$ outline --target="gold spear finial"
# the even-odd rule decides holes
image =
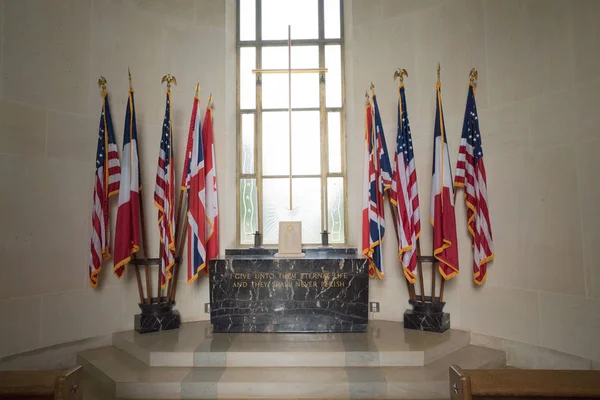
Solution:
[[[209,107],[212,102],[212,93],[210,93],[208,100],[208,104],[206,105],[209,105]]]
[[[201,88],[198,82],[197,85],[195,87],[195,97],[198,97],[199,92],[201,91]]]
[[[440,73],[441,67],[440,69],[440,64],[438,61],[437,66],[437,83],[440,84],[441,82]]]
[[[372,97],[374,94],[375,96],[375,87],[373,83],[372,82],[371,80],[370,85],[370,89]]]
[[[478,80],[478,71],[474,68],[472,68],[469,74],[470,82],[471,85],[476,85],[476,81]]]
[[[167,83],[167,90],[170,90],[171,86],[172,83],[176,85],[177,85],[177,82],[175,77],[170,75],[171,74],[166,74],[168,75],[163,76],[161,82],[162,83]]]
[[[400,81],[400,84],[403,84],[404,76],[408,77],[408,73],[407,73],[406,69],[402,69],[398,68],[394,73],[394,82],[398,77]]]
[[[100,76],[100,77],[98,80],[98,86],[103,92],[106,91],[106,87],[107,81],[105,77],[104,76]]]
[[[128,66],[128,73],[129,89],[132,90],[133,90],[132,85],[132,79],[130,69]]]

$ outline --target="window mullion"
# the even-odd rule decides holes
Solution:
[[[340,115],[341,119],[340,128],[341,126],[341,145],[341,152],[343,187],[344,209],[344,241],[348,243],[348,194],[348,189],[346,150],[346,108],[345,95],[346,97],[345,74],[345,47],[344,42],[345,32],[344,1],[340,0],[340,38],[342,42],[340,50],[341,56],[341,74],[342,106]]]
[[[320,132],[321,162],[321,227],[322,231],[328,230],[328,212],[327,195],[328,191],[327,184],[328,162],[327,116],[326,107],[326,100],[325,85],[326,73],[320,72],[319,76]],[[319,39],[324,40],[324,0],[318,0],[319,30]],[[325,68],[325,46],[323,42],[319,42],[319,68]]]
[[[261,83],[262,79],[261,75],[257,74],[255,78],[256,86],[256,102],[255,125],[255,168],[257,191],[257,230],[263,233],[263,197],[262,154],[262,87]],[[257,44],[256,49],[256,69],[262,68],[262,47],[261,43],[262,35],[262,7],[261,0],[256,0],[256,25],[255,23]]]

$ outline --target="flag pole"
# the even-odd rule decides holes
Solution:
[[[417,239],[417,244],[416,242],[417,250],[417,266],[420,284],[421,300],[422,303],[425,303],[424,281],[422,265],[421,258],[421,254],[420,239]]]
[[[136,262],[134,265],[134,269],[136,277],[136,281],[138,289],[140,299],[140,303],[144,303],[145,301],[143,291],[143,287],[141,279],[141,277],[139,269],[139,264],[138,266]],[[130,70],[128,66],[129,91],[133,91],[132,84],[132,80]],[[136,258],[135,254],[136,253],[132,254],[132,260]],[[106,84],[106,80],[102,77],[100,77],[104,79],[104,84]],[[99,83],[100,85],[100,80]]]
[[[187,189],[181,184],[177,212],[177,220],[176,233],[175,237],[179,246],[176,251],[175,260],[175,264],[173,267],[174,272],[169,284],[167,291],[167,297],[166,299],[167,303],[175,300],[175,298],[177,283],[183,251],[185,239],[185,233],[187,230],[188,223],[183,210],[184,203],[184,199],[187,199]],[[198,98],[201,88],[198,82],[195,88],[195,93],[194,97]],[[183,175],[186,176],[187,172],[185,169],[185,161],[184,166]],[[186,160],[190,155],[185,154]],[[198,106],[201,104],[198,100]]]
[[[157,270],[157,302],[160,303],[160,299],[162,294],[161,279],[162,265],[162,261],[164,253],[163,245],[160,242],[160,238],[159,240],[159,262]],[[165,281],[167,278],[167,272],[165,268]]]
[[[380,166],[377,152],[377,148],[375,145],[376,137],[377,135],[375,131],[371,139],[372,143],[373,163],[378,162],[377,167],[379,170]],[[375,86],[371,81],[370,86],[371,95],[370,100],[374,99],[375,95]],[[383,260],[382,247],[382,242],[379,243],[378,249],[380,260]],[[380,241],[382,236],[381,233],[381,225],[378,221],[378,235]],[[376,110],[373,104],[373,119],[376,115]],[[379,180],[376,174],[376,185],[379,186]],[[385,189],[382,195],[385,196]],[[374,121],[374,126],[376,123]],[[383,207],[383,203],[381,206]],[[382,271],[379,272],[382,273]]]
[[[181,263],[183,251],[183,244],[185,241],[187,234],[188,223],[189,223],[187,218],[185,218],[185,213],[183,213],[183,222],[181,227],[180,236],[180,246],[178,256],[176,254],[176,264],[177,268],[175,272],[175,277],[177,279],[180,268],[179,264]],[[178,280],[176,279],[173,285],[171,297],[174,301],[176,295],[178,284]],[[211,106],[212,100],[212,93],[210,93],[207,103],[207,107]],[[196,91],[197,89],[196,95],[198,95],[198,91],[201,91],[199,84],[197,84]],[[206,258],[206,269],[208,266],[209,260]],[[186,195],[186,200],[189,200]]]
[[[445,280],[442,276],[440,287],[440,294],[439,299],[440,297],[440,302],[443,302],[443,296],[445,284],[446,278]]]
[[[388,195],[388,199],[392,213],[392,217],[394,222],[394,227],[396,235],[398,242],[400,242],[399,234],[398,219],[398,206],[393,204],[390,197]],[[416,295],[415,290],[414,283],[409,282],[408,279],[406,281],[410,299],[414,302],[416,301]],[[406,69],[397,69],[394,73],[394,82],[399,76],[400,80],[401,86],[403,82],[403,77],[404,75],[408,76]],[[403,268],[403,265],[400,266]]]
[[[139,176],[140,180],[139,185],[140,221],[141,236],[142,242],[143,253],[145,265],[145,276],[147,293],[147,297],[144,302],[151,305],[150,277],[149,273],[148,254],[146,246],[145,225],[144,211],[143,206],[142,177],[141,169],[138,168]],[[132,84],[132,80],[130,70],[128,67],[129,84],[130,88],[133,92]],[[136,279],[138,278],[139,270],[136,264]],[[140,289],[142,288],[141,277],[139,277],[139,285]],[[139,157],[139,152],[138,155],[138,163],[141,164]],[[143,295],[143,288],[142,293]]]
[[[391,200],[391,199],[388,195],[388,200],[392,214],[393,222],[395,223],[393,224],[398,242],[400,240],[399,236],[398,223],[397,219],[398,217],[398,213],[396,207]],[[409,294],[409,296],[412,301],[416,301],[416,296],[415,292],[414,285],[406,279],[407,286]]]
[[[168,303],[172,298],[173,288],[175,285],[174,281],[177,279],[179,270],[180,262],[183,246],[183,239],[180,239],[182,226],[184,224],[183,217],[183,201],[186,196],[186,191],[180,187],[180,190],[178,204],[177,222],[175,238],[177,239],[177,243],[179,244],[179,248],[177,248],[175,259],[175,263],[173,267],[173,276],[168,285],[166,302]],[[184,170],[184,174],[186,173]]]
[[[187,235],[188,221],[184,213],[183,224],[181,230],[181,244],[179,248],[179,262],[180,264],[183,254],[183,244]],[[173,285],[173,299],[174,301],[177,294],[177,281],[176,279]],[[206,107],[209,107],[212,102],[212,92],[208,97],[208,102],[206,103]],[[206,263],[206,267],[208,271],[208,265],[209,261],[207,255]],[[178,267],[177,271],[178,273],[179,269]],[[200,86],[198,84],[198,89]]]
[[[437,263],[432,261],[432,283],[431,298],[431,302],[434,303],[435,301],[435,296],[436,278],[437,272],[436,267]],[[440,69],[440,64],[438,61],[437,68],[437,79],[436,92],[437,92],[441,83],[440,73],[441,67]],[[444,150],[443,146],[444,144],[444,138],[442,135],[441,142],[442,144],[441,155],[443,158]],[[442,157],[441,169],[442,167],[442,186],[443,184],[443,171],[444,165]],[[442,119],[442,111],[440,107],[440,123],[443,124]],[[439,102],[438,94],[436,93],[436,97],[436,101]],[[441,286],[443,289],[443,284]],[[443,190],[441,193],[443,194]],[[444,280],[442,277],[442,281]]]
[[[145,264],[145,270],[146,290],[147,296],[146,303],[151,305],[151,291],[150,270],[148,262],[148,253],[146,243],[145,226],[145,222],[143,202],[143,194],[140,189],[140,227],[141,231],[143,252]],[[140,173],[140,179],[141,177],[141,171]]]
[[[159,242],[159,248],[160,246],[159,255],[159,265],[157,271],[157,300],[159,303],[162,296],[161,274],[162,276],[162,260],[164,253],[163,245]],[[171,84],[173,83],[177,86],[177,82],[174,76],[168,75],[163,76],[161,80],[161,84],[166,82],[167,86],[167,95],[170,102],[170,92]],[[171,146],[173,146],[172,135],[172,126],[171,115],[169,115],[170,132],[169,133],[171,137]],[[169,279],[168,276],[169,272],[165,265],[165,285]],[[175,242],[176,247],[176,241],[177,235],[173,239]],[[171,162],[172,168],[174,161],[172,158]],[[168,240],[166,237],[164,240]],[[177,226],[174,228],[177,229]],[[174,182],[171,183],[174,184]]]
[[[178,233],[177,237],[179,241],[179,247],[177,250],[175,258],[174,273],[171,281],[174,281],[170,289],[167,293],[167,302],[176,300],[175,299],[178,283],[178,278],[183,252],[184,242],[185,242],[188,223],[184,213],[181,213],[180,218],[181,229]],[[188,197],[182,189],[181,194],[182,197]],[[180,207],[180,210],[184,204],[182,200]]]

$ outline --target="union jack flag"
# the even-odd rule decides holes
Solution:
[[[207,260],[218,258],[219,248],[219,240],[218,229],[219,221],[217,181],[216,168],[215,150],[213,130],[213,119],[212,110],[210,103],[206,106],[204,121],[202,128],[202,135],[203,150],[205,165],[204,172],[205,170],[206,194],[205,198],[206,220],[206,244]]]
[[[89,269],[89,282],[91,287],[98,287],[98,278],[103,262],[111,256],[110,243],[109,210],[109,198],[119,192],[119,184],[121,172],[117,147],[113,129],[111,114],[108,99],[108,92],[103,90],[103,101],[99,127],[95,172],[95,183],[93,195],[92,230]]]
[[[398,257],[402,264],[406,279],[413,284],[416,280],[415,270],[417,266],[417,240],[420,235],[420,215],[418,189],[412,138],[411,134],[406,103],[404,84],[399,86],[398,113],[398,129],[396,147],[394,159],[391,196],[391,200],[398,208],[397,218],[399,242]]]
[[[172,142],[170,92],[168,89],[166,97],[166,105],[159,153],[158,164],[154,197],[154,203],[158,210],[158,223],[161,247],[161,287],[164,288],[167,282],[171,277],[171,269],[175,261],[175,244],[174,233],[175,229],[174,202],[174,173],[172,161],[174,156]]]
[[[486,174],[483,159],[482,143],[475,98],[475,90],[474,85],[470,83],[469,88],[457,165],[456,174],[454,182],[454,187],[464,187],[465,202],[467,207],[467,225],[472,237],[474,278],[475,283],[480,285],[486,281],[487,265],[494,257],[492,232],[487,201],[487,189]]]
[[[365,192],[362,220],[362,233],[363,255],[369,259],[369,274],[371,278],[376,276],[383,280],[384,274],[382,247],[385,231],[384,195],[386,190],[390,189],[392,172],[386,145],[382,123],[375,94],[372,99],[366,107],[366,122],[364,172]]]
[[[431,223],[433,227],[433,241],[434,257],[439,261],[439,270],[444,279],[449,280],[459,272],[456,226],[454,203],[454,196],[448,147],[444,121],[441,94],[441,83],[436,84],[436,114],[434,132],[434,144],[431,195]]]
[[[206,223],[205,194],[206,196],[203,142],[200,116],[198,112],[199,100],[196,96],[194,100],[190,124],[190,129],[188,137],[188,156],[185,163],[187,167],[182,182],[182,186],[186,188],[188,197],[188,242],[187,246],[188,252],[188,283],[194,281],[198,276],[199,271],[205,268],[206,264],[206,234],[205,225]]]

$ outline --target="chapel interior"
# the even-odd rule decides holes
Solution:
[[[593,251],[600,243],[600,184],[597,175],[600,157],[600,0],[0,0],[0,399],[341,399],[600,398],[600,268]]]

